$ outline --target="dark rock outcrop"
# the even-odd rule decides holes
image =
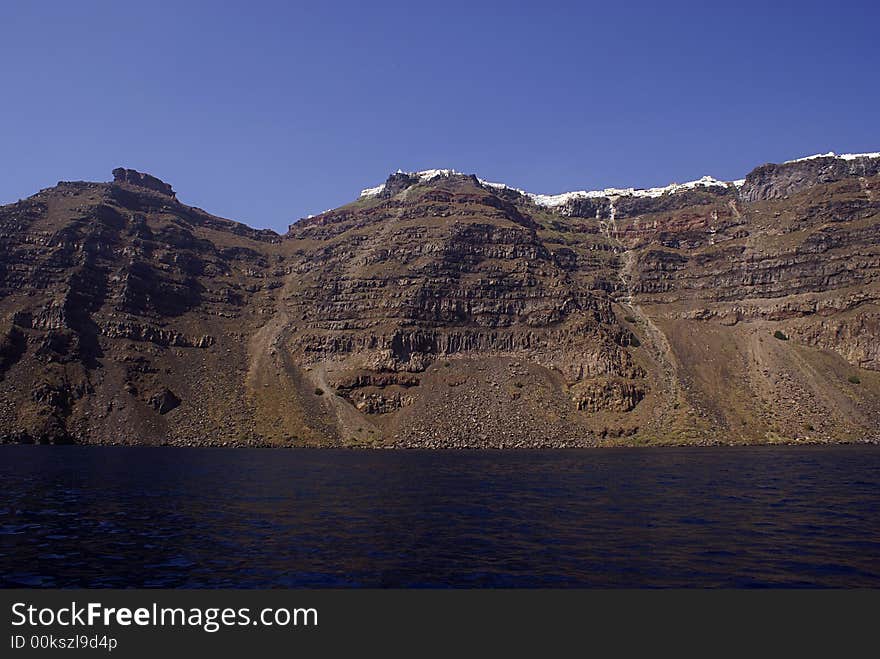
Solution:
[[[748,174],[739,194],[744,202],[751,202],[782,198],[816,185],[827,184],[853,177],[872,177],[880,174],[880,158],[862,157],[844,159],[828,155],[780,164],[764,164]]]
[[[139,172],[135,170],[120,167],[113,170],[114,183],[123,183],[151,190],[173,198],[176,196],[172,186],[151,175]]]
[[[148,401],[149,405],[160,414],[164,415],[178,407],[182,401],[170,389],[164,388],[161,391],[157,392],[150,397]]]

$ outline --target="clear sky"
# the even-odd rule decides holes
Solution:
[[[397,169],[453,168],[539,193],[626,186],[649,187],[711,175],[724,179],[739,178],[756,165],[832,150],[839,152],[880,151],[880,4],[876,0],[723,2],[634,1],[580,2],[381,1],[299,2],[30,1],[5,0],[0,13],[0,204],[16,200],[63,180],[108,180],[118,165],[144,170],[172,183],[182,201],[255,226],[284,230],[291,221],[347,202]]]

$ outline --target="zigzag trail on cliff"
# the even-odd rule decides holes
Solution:
[[[289,323],[289,317],[284,301],[290,293],[292,280],[288,277],[277,293],[272,317],[255,332],[248,343],[248,360],[249,366],[245,381],[248,392],[248,399],[253,401],[254,408],[277,409],[281,403],[277,399],[280,392],[288,391],[293,388],[293,380],[283,344],[286,329]],[[280,439],[274,423],[261,423],[258,418],[255,429],[268,437]],[[280,412],[274,416],[283,417]]]
[[[621,241],[616,232],[608,237],[616,243],[619,257],[618,276],[622,286],[622,295],[615,296],[615,302],[622,307],[625,313],[635,319],[635,325],[643,330],[642,338],[647,344],[654,360],[662,371],[662,381],[668,394],[663,403],[654,410],[655,422],[663,425],[678,407],[681,394],[677,372],[677,360],[665,334],[639,304],[634,302],[633,283],[638,279],[637,256],[636,250],[628,247]]]

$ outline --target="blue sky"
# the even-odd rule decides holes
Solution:
[[[259,2],[30,2],[11,0],[0,7],[0,204],[13,201],[62,180],[108,180],[113,167],[121,165],[149,172],[173,184],[182,201],[255,226],[283,230],[294,219],[351,201],[362,188],[380,183],[391,171],[449,167],[544,194],[616,186],[656,186],[710,174],[723,179],[739,178],[756,165],[832,150],[840,152],[880,151],[880,40],[877,35],[880,13],[877,2],[552,2]]]

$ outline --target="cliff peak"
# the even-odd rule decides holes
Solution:
[[[385,182],[377,186],[361,190],[360,198],[381,196],[386,197],[392,196],[406,188],[421,183],[426,183],[440,179],[446,179],[454,177],[470,178],[477,182],[476,177],[459,172],[453,169],[431,169],[412,172],[407,172],[400,169],[388,176]]]
[[[114,178],[114,183],[125,183],[154,191],[176,199],[176,194],[171,185],[152,175],[128,168],[118,167],[111,172]]]

